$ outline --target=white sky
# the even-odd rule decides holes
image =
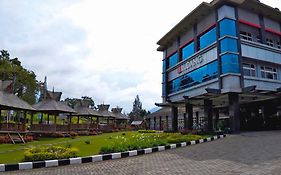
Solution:
[[[8,50],[12,57],[19,57],[25,67],[34,71],[37,75],[37,79],[43,81],[45,74],[48,78],[48,87],[63,92],[63,97],[79,98],[86,95],[92,97],[96,103],[110,103],[112,108],[117,105],[124,108],[125,112],[130,112],[132,108],[132,103],[136,95],[139,94],[144,108],[148,110],[155,107],[154,102],[161,102],[161,85],[162,53],[156,51],[157,47],[156,42],[184,17],[203,1],[199,0],[143,0],[139,1],[127,0],[29,0],[22,1],[15,0],[0,0],[0,24],[0,33],[0,49]],[[262,0],[262,2],[274,7],[281,9],[281,0]]]

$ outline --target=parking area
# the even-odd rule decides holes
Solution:
[[[150,175],[169,174],[178,175],[182,174],[209,175],[217,175],[224,174],[235,175],[239,174],[252,175],[267,175],[271,174],[276,175],[281,173],[281,131],[264,131],[262,132],[250,132],[227,136],[226,138],[206,143],[160,152],[139,156],[101,162],[65,166],[50,168],[46,168],[22,171],[18,171],[3,173],[1,174],[18,174],[35,175],[69,174],[81,174],[86,175],[90,174],[99,175]]]

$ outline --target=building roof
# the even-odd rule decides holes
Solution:
[[[271,7],[258,1],[259,0],[214,0],[210,3],[202,2],[204,3],[202,3],[186,16],[177,24],[166,34],[160,39],[157,43],[159,46],[157,50],[159,51],[163,51],[172,44],[172,42],[176,40],[177,38],[183,34],[195,24],[210,14],[211,11],[223,4],[231,4],[235,6],[238,6],[242,8],[247,9],[277,21],[281,22],[281,13],[279,9]]]
[[[158,110],[146,116],[146,118],[151,118],[156,117],[156,118],[161,116],[162,117],[171,116],[171,107],[163,107]],[[178,109],[178,113],[181,114],[185,113],[185,108],[183,107],[179,107]]]
[[[7,91],[7,88],[11,86],[12,82],[13,81],[4,81],[0,80],[0,108],[3,109],[18,109],[34,111],[36,110],[30,105],[26,102],[21,99],[14,94],[11,93]]]
[[[97,111],[93,109],[89,108],[90,102],[91,101],[83,99],[79,99],[78,101],[77,99],[77,102],[74,107],[75,112],[76,110],[76,114],[73,115],[86,116],[101,116],[101,114]]]
[[[61,96],[62,94],[61,92],[47,91],[46,90],[46,95],[44,99],[41,100],[43,101],[36,103],[38,104],[33,105],[33,106],[36,110],[41,112],[56,113],[75,113],[75,110],[70,107],[63,102],[60,101]]]
[[[68,106],[63,102],[58,101],[51,99],[46,99],[34,105],[33,106],[36,110],[41,112],[58,113],[73,113],[77,112],[75,110]]]
[[[127,115],[120,113],[122,112],[122,108],[116,107],[117,108],[112,108],[112,114],[117,118],[115,119],[124,120],[129,120],[129,117]]]

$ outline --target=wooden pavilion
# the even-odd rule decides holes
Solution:
[[[43,100],[38,103],[32,106],[38,111],[36,112],[41,112],[41,121],[37,124],[33,124],[33,116],[31,119],[31,124],[30,131],[35,132],[71,132],[72,114],[76,112],[75,110],[68,106],[63,102],[60,101],[61,96],[63,92],[45,91],[45,94]],[[70,114],[68,115],[67,116],[67,120],[66,125],[64,121],[62,124],[57,124],[57,118],[60,114]],[[43,122],[43,114],[46,113],[47,115],[47,121]],[[50,115],[54,115],[54,119],[51,124],[50,119]]]
[[[90,104],[90,101],[85,99],[78,99],[76,105],[75,103],[74,110],[77,112],[72,115],[73,116],[77,116],[77,123],[71,125],[71,129],[77,131],[81,131],[88,130],[86,131],[93,130],[97,130],[99,125],[99,118],[103,116],[97,111],[91,108],[89,108]],[[88,120],[88,121],[89,122],[80,124],[80,118],[82,117]],[[94,122],[93,117],[97,118],[96,119]]]
[[[12,132],[10,131],[17,132],[25,132],[27,128],[26,126],[27,122],[27,112],[35,111],[35,109],[30,105],[26,102],[22,100],[14,94],[12,92],[13,87],[13,82],[11,81],[4,81],[0,80],[0,131],[3,132]],[[7,116],[3,121],[2,114],[2,110],[13,110],[17,112],[17,121],[9,121],[9,116]],[[23,111],[23,118],[21,118],[21,115]]]
[[[116,127],[119,129],[124,129],[128,126],[127,125],[129,118],[127,115],[120,113],[122,112],[122,108],[118,107],[114,108],[113,107],[111,111],[112,113],[115,117],[115,122],[114,120],[115,126]]]

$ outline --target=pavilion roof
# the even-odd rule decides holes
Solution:
[[[14,94],[8,91],[8,88],[11,87],[12,83],[12,81],[4,81],[0,80],[0,109],[18,109],[34,111],[35,109],[30,105],[26,102],[18,97]]]
[[[86,116],[101,116],[101,114],[97,111],[93,109],[89,108],[90,103],[89,100],[83,100],[79,99],[78,101],[77,99],[77,102],[74,107],[75,112],[76,110],[76,114],[73,115]]]

